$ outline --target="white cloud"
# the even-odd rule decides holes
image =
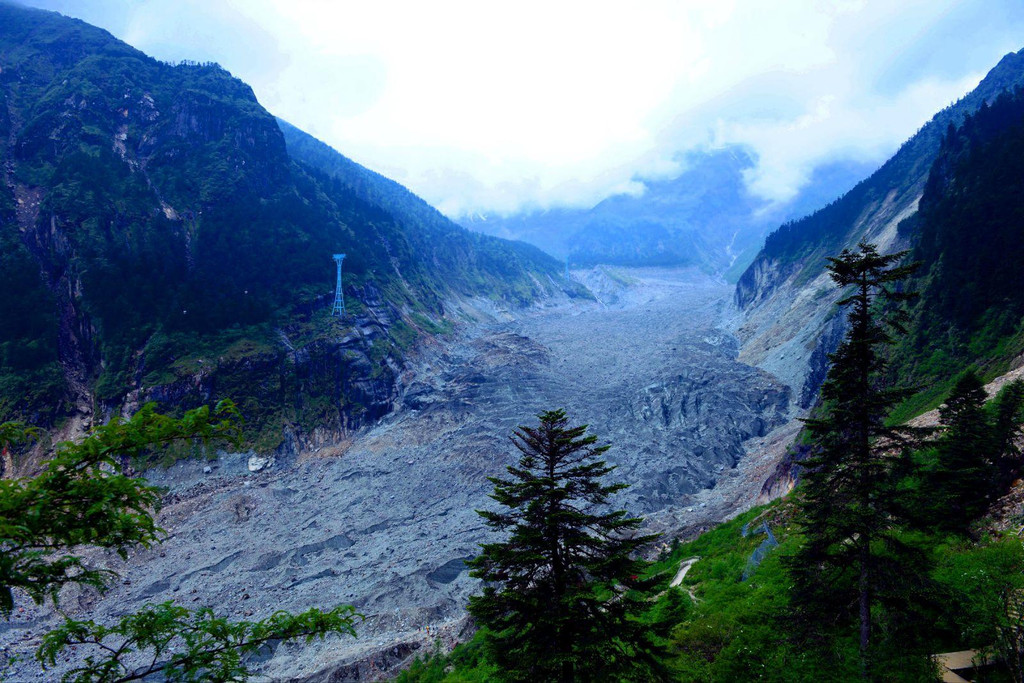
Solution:
[[[815,167],[825,160],[842,158],[862,162],[883,161],[904,140],[912,134],[934,114],[977,85],[983,75],[979,73],[950,81],[925,80],[911,84],[889,99],[841,88],[832,88],[828,93],[808,100],[805,112],[792,118],[776,119],[719,120],[714,139],[720,144],[743,143],[758,151],[758,164],[746,173],[747,184],[753,192],[768,199],[783,200],[793,197],[810,177]]]
[[[502,4],[472,0],[337,2],[325,0],[150,0],[143,2],[35,0],[105,26],[139,48],[163,58],[214,59],[251,84],[266,107],[366,165],[400,181],[451,215],[476,211],[509,212],[526,205],[591,204],[616,191],[636,191],[635,177],[664,177],[678,172],[682,152],[703,145],[748,144],[759,161],[747,176],[752,190],[771,200],[791,197],[819,163],[839,158],[881,162],[936,111],[969,90],[1003,53],[1016,48],[1023,11],[1013,0],[833,0],[701,0],[630,3],[522,0]]]

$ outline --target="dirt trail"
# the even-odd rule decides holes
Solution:
[[[669,587],[676,587],[680,585],[691,568],[701,558],[695,557],[683,561],[677,573],[671,582]]]

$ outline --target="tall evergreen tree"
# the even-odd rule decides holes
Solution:
[[[994,421],[985,408],[986,395],[982,381],[974,372],[967,372],[958,379],[950,395],[940,410],[940,420],[945,431],[935,446],[936,462],[929,475],[928,495],[937,510],[935,520],[939,526],[952,530],[965,531],[976,518],[987,509],[997,481],[998,435]]]
[[[980,378],[970,371],[960,377],[940,411],[943,434],[936,442],[932,453],[933,459],[925,474],[918,507],[926,512],[930,526],[965,533],[974,521],[983,516],[994,501],[1006,493],[1022,470],[1021,453],[1018,445],[1022,422],[1021,410],[1024,405],[1024,382],[1017,380],[1007,385],[990,405],[986,405],[987,396]]]
[[[861,676],[871,678],[872,628],[887,604],[891,618],[905,618],[914,588],[912,577],[921,571],[923,558],[899,539],[900,513],[896,497],[891,494],[895,481],[894,470],[919,436],[912,429],[887,426],[885,421],[892,408],[907,395],[907,391],[880,386],[886,363],[880,349],[893,341],[892,333],[902,331],[898,314],[880,315],[879,303],[898,303],[913,297],[894,286],[913,272],[915,265],[899,265],[907,252],[881,256],[872,244],[861,243],[856,251],[845,250],[837,257],[829,258],[831,276],[838,286],[852,290],[838,305],[850,308],[848,333],[831,359],[832,365],[821,390],[822,406],[815,417],[805,421],[812,445],[812,456],[807,460],[800,503],[801,520],[805,543],[788,564],[794,581],[793,604],[800,622],[817,631],[858,621]]]
[[[1018,444],[1024,419],[1024,381],[1017,379],[1005,386],[995,400],[995,435],[997,453],[996,464],[998,472],[997,479],[997,491],[1002,492],[1006,491],[1015,479],[1019,477],[1024,464],[1020,448]]]
[[[607,506],[610,496],[628,485],[601,483],[615,468],[599,458],[609,447],[596,445],[596,436],[586,434],[587,426],[570,426],[564,410],[540,413],[538,427],[519,426],[511,438],[521,455],[517,465],[508,467],[509,479],[490,478],[495,486],[492,498],[504,508],[500,511],[478,511],[491,529],[508,535],[504,541],[482,545],[482,554],[470,562],[472,575],[487,582],[481,595],[470,598],[469,611],[485,629],[487,650],[507,681],[533,681],[657,680],[663,677],[660,646],[637,617],[649,607],[635,589],[649,589],[658,578],[642,578],[648,564],[635,556],[636,551],[656,537],[636,534],[643,520]]]

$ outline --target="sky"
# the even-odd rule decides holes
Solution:
[[[935,113],[970,91],[1004,54],[1024,48],[1024,3],[1020,0],[778,0],[502,1],[478,0],[26,0],[28,4],[84,19],[158,59],[214,61],[251,85],[263,106],[363,165],[399,181],[450,216],[502,214],[561,206],[587,207],[614,193],[642,193],[642,180],[676,177],[688,152],[744,145],[758,161],[745,177],[749,190],[771,202],[785,202],[797,193],[818,166],[840,160],[879,165]]]

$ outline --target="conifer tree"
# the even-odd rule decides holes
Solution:
[[[821,390],[822,405],[816,416],[804,422],[812,444],[811,458],[807,459],[800,503],[801,522],[805,543],[788,563],[794,582],[792,603],[807,631],[819,631],[854,621],[858,623],[861,676],[872,677],[871,664],[873,625],[888,604],[893,618],[906,618],[913,610],[905,611],[914,600],[915,577],[923,573],[923,558],[897,536],[901,512],[893,493],[894,470],[920,436],[912,429],[887,426],[885,419],[893,407],[907,395],[907,391],[880,386],[885,363],[881,348],[892,343],[892,333],[902,331],[898,315],[881,316],[878,304],[902,302],[913,297],[894,286],[913,272],[915,265],[899,265],[907,252],[881,256],[874,245],[861,243],[856,251],[844,250],[838,257],[830,258],[828,269],[837,285],[852,290],[838,305],[850,308],[848,332],[836,352],[831,355],[832,366]]]
[[[932,462],[926,473],[918,507],[925,511],[930,526],[952,531],[966,532],[972,523],[986,512],[994,500],[1005,494],[1020,473],[1021,457],[1018,443],[1022,424],[1021,409],[1024,404],[1024,382],[1017,380],[1007,385],[990,405],[986,405],[987,396],[980,378],[971,370],[960,377],[940,411],[943,434],[935,443]]]
[[[529,681],[659,680],[664,675],[654,634],[637,619],[649,607],[633,590],[650,588],[658,579],[642,577],[649,564],[635,557],[636,551],[656,537],[636,534],[643,520],[608,506],[609,497],[628,485],[601,483],[615,468],[599,458],[609,447],[596,444],[596,436],[586,434],[587,426],[570,427],[564,410],[540,413],[538,427],[520,426],[511,438],[521,455],[517,465],[508,467],[509,479],[490,478],[496,487],[491,497],[503,507],[500,511],[478,511],[491,529],[508,534],[504,541],[482,545],[482,554],[470,562],[472,575],[487,582],[481,595],[470,598],[469,611],[484,628],[488,652],[506,680]]]
[[[940,410],[940,420],[945,432],[936,444],[936,462],[929,477],[928,493],[937,509],[935,519],[939,526],[952,530],[963,531],[988,507],[997,480],[998,436],[994,422],[985,408],[986,395],[981,379],[972,372],[967,372],[958,379],[950,395]]]
[[[995,438],[998,455],[996,460],[997,474],[997,491],[1002,492],[1007,490],[1015,479],[1020,476],[1023,464],[1019,445],[1018,444],[1024,419],[1022,412],[1024,408],[1024,381],[1017,379],[1005,386],[995,400]]]

